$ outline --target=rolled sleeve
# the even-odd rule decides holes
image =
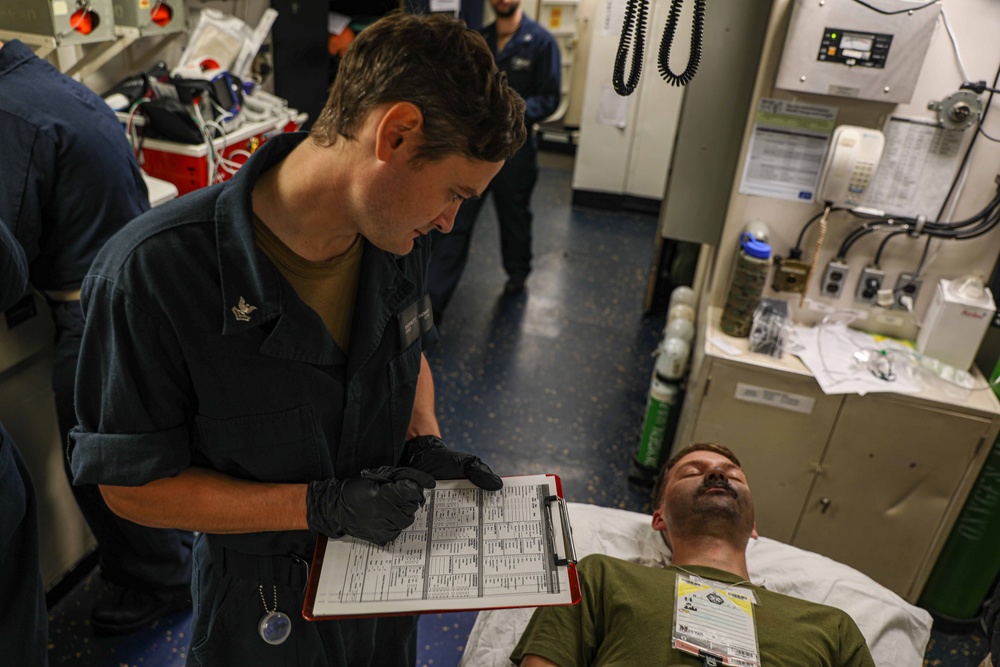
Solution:
[[[150,303],[142,295],[130,294],[129,286],[142,280],[91,275],[84,282],[81,300],[86,319],[76,380],[76,403],[78,426],[71,431],[67,453],[76,484],[87,483],[138,486],[157,479],[176,475],[191,464],[192,438],[190,411],[191,382],[179,344],[167,317],[157,316],[155,306],[139,307],[138,303]]]
[[[71,467],[75,484],[105,484],[121,486],[138,486],[163,477],[177,475],[190,465],[190,457],[178,443],[187,443],[190,430],[185,426],[155,433],[141,434],[118,434],[88,433],[77,427],[70,432],[72,446]]]

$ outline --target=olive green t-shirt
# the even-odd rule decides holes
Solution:
[[[299,256],[278,238],[260,219],[255,216],[254,228],[256,244],[274,264],[291,285],[301,300],[320,316],[334,340],[345,353],[349,350],[350,336],[363,256],[364,244],[359,234],[347,252],[328,261],[310,261]]]
[[[590,555],[578,563],[582,598],[579,605],[541,608],[537,609],[510,658],[518,665],[526,654],[540,655],[563,667],[603,666],[646,667],[703,666],[700,658],[671,648],[677,568],[652,568],[601,555]],[[740,585],[753,590],[757,600],[754,610],[761,667],[875,667],[863,636],[854,621],[842,610],[772,592],[745,582],[734,574],[703,566],[685,566],[684,570],[715,581]]]

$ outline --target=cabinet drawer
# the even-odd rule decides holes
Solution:
[[[991,421],[942,409],[916,407],[885,396],[847,396],[814,488],[793,541],[795,546],[818,552],[856,568],[906,598],[923,559],[975,455],[980,440],[988,433]]]
[[[715,362],[709,371],[710,380],[698,412],[691,442],[715,442],[731,448],[740,460],[748,478],[755,503],[757,527],[760,534],[786,543],[790,542],[835,420],[842,396],[825,396],[811,377],[769,371],[758,367]],[[782,397],[800,400],[795,410],[786,407],[791,401],[781,401]],[[754,391],[762,402],[750,402]],[[677,449],[689,443],[677,443]]]

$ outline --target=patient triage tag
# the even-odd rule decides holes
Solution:
[[[703,658],[708,665],[716,664],[740,667],[760,667],[760,662],[753,609],[755,598],[753,590],[690,575],[678,573],[676,577],[675,611],[672,644],[674,648]]]

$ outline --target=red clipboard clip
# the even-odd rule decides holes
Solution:
[[[553,546],[555,545],[555,539],[551,506],[554,501],[559,506],[559,515],[564,548],[566,554],[566,558],[560,558],[557,552],[553,554],[556,566],[564,566],[578,563],[577,559],[574,540],[573,539],[572,528],[569,522],[568,511],[565,499],[556,495],[544,496],[545,505],[549,511],[550,520],[549,523],[550,536]]]

